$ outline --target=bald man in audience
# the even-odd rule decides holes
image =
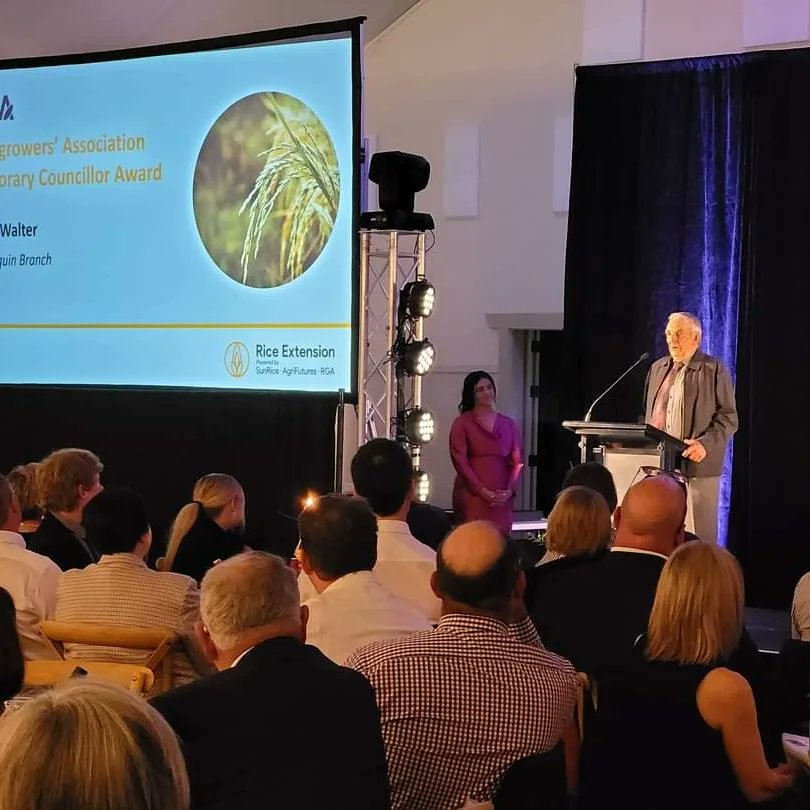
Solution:
[[[431,585],[443,608],[437,628],[368,646],[354,653],[346,663],[366,676],[374,688],[381,715],[394,810],[450,810],[462,806],[465,800],[491,801],[506,771],[514,761],[553,749],[571,719],[576,689],[576,675],[569,662],[543,649],[523,603],[525,581],[514,544],[489,523],[472,522],[455,529],[440,545]]]
[[[573,558],[557,564],[534,582],[529,612],[543,642],[547,647],[571,660],[577,669],[595,676],[626,663],[634,648],[635,641],[646,629],[660,573],[667,558],[683,541],[686,510],[685,487],[671,475],[662,474],[643,479],[628,490],[621,505],[614,512],[615,540],[609,553],[591,558]]]
[[[560,573],[537,582],[529,611],[543,643],[550,649],[570,659],[578,670],[597,677],[604,672],[626,665],[631,656],[638,654],[635,642],[646,630],[660,574],[668,556],[685,541],[686,491],[683,483],[666,472],[645,478],[629,489],[614,515],[616,530],[614,543],[609,553],[569,568],[560,567]],[[726,665],[746,677],[754,690],[761,718],[767,713],[770,686],[756,646],[745,630],[741,642]],[[770,732],[762,726],[763,736]]]
[[[390,803],[379,715],[371,687],[359,674],[330,662],[317,648],[305,644],[307,609],[300,606],[295,574],[279,557],[254,550],[228,559],[209,569],[201,583],[201,641],[218,673],[155,698],[154,703],[181,739],[188,768],[194,810],[233,810],[322,808],[332,810],[387,810]]]

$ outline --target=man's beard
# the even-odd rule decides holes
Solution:
[[[228,531],[238,536],[242,536],[245,534],[246,526],[244,519],[238,524],[230,528]]]

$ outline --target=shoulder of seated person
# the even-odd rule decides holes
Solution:
[[[719,667],[710,671],[704,678],[698,687],[697,698],[698,705],[705,719],[709,722],[717,715],[739,706],[741,702],[748,700],[753,701],[753,694],[749,683],[742,675],[730,669],[723,667]]]

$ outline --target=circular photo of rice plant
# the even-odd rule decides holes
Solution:
[[[254,288],[273,288],[290,282],[304,274],[320,255],[332,234],[338,210],[340,181],[336,151],[328,131],[312,109],[295,97],[277,92],[264,92],[241,98],[221,114],[205,138],[196,163],[193,192],[194,213],[201,240],[214,263],[234,281]]]

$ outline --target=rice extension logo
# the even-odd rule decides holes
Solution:
[[[249,353],[247,348],[243,342],[235,341],[230,343],[226,349],[225,356],[225,366],[227,371],[232,377],[237,378],[243,377],[249,371]]]
[[[14,116],[13,112],[14,108],[8,96],[9,95],[3,95],[2,102],[0,102],[0,121],[14,120]]]

